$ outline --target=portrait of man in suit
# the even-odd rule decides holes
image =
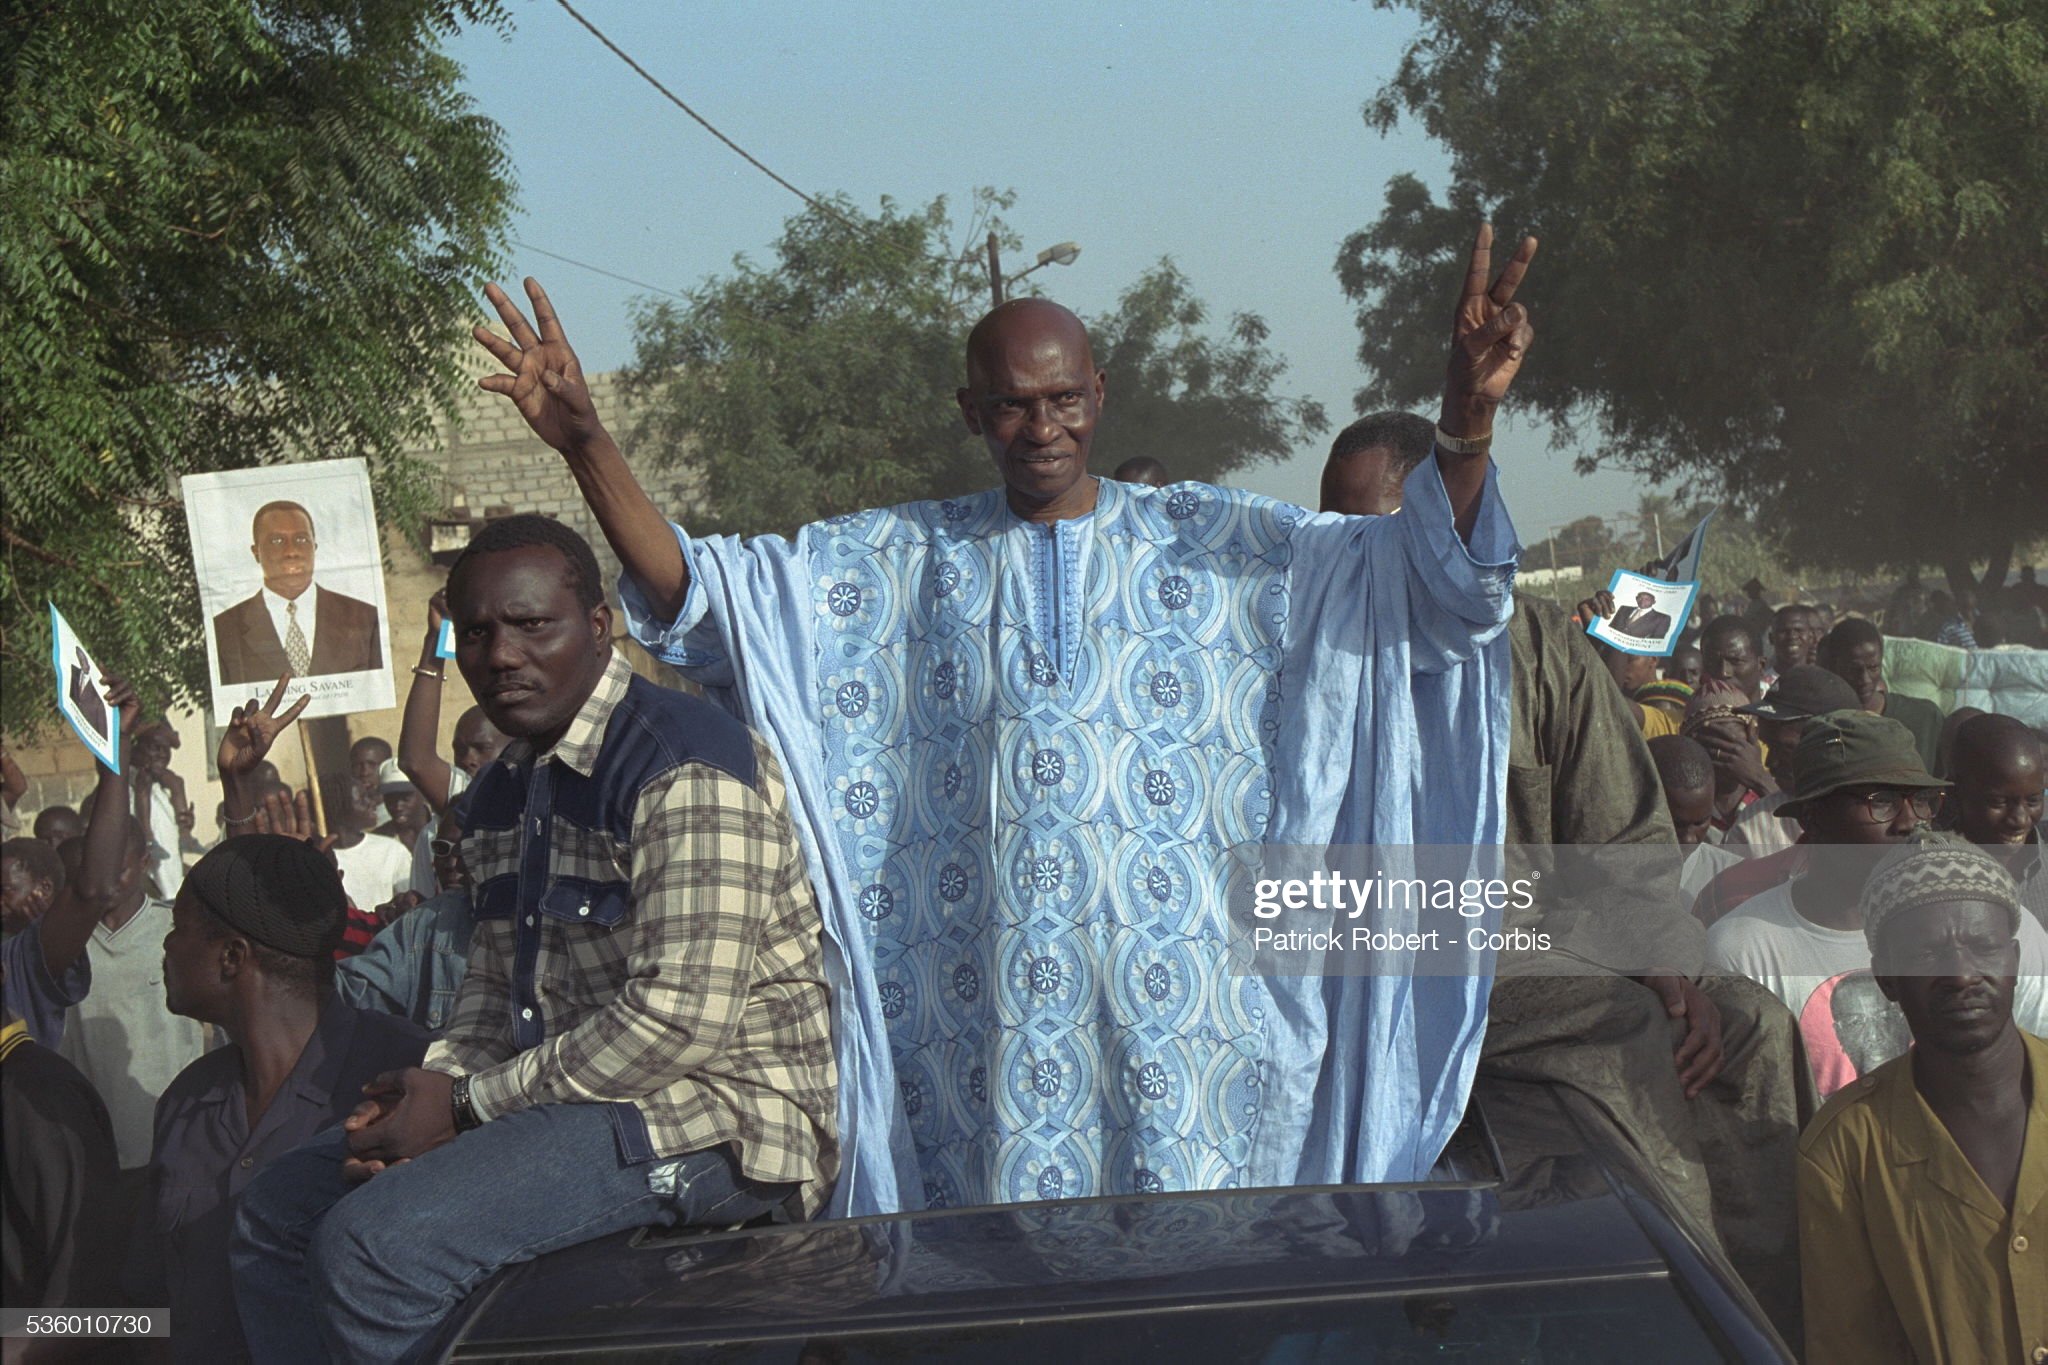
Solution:
[[[91,663],[84,649],[73,644],[74,660],[70,666],[67,693],[81,720],[103,741],[107,739],[108,715],[105,704],[94,684]]]
[[[360,672],[382,668],[379,620],[375,605],[320,586],[314,580],[316,534],[312,515],[299,503],[273,500],[258,508],[252,520],[252,553],[263,572],[263,586],[256,594],[213,617],[221,686],[271,682],[288,672],[296,677]]]
[[[1651,591],[1640,591],[1636,596],[1636,606],[1617,608],[1611,623],[1611,629],[1620,634],[1643,639],[1660,639],[1670,630],[1671,620],[1669,614],[1655,609],[1656,597]]]

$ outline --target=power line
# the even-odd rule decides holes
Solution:
[[[603,268],[528,244],[515,238],[513,244],[523,250],[640,288],[668,295],[684,302],[694,302],[687,295],[668,289],[624,276]]]
[[[798,197],[808,206],[864,240],[880,244],[883,239],[875,229],[852,219],[828,201],[813,196],[780,175],[724,133],[661,82],[571,4],[569,0],[556,0],[566,12],[647,83],[731,150],[780,186]],[[965,254],[959,259],[931,252],[923,252],[928,259],[950,270],[963,264],[968,258]]]
[[[566,0],[556,0],[561,7],[631,69],[677,107],[739,156],[776,183],[801,199],[810,207],[833,218],[850,229],[859,231],[859,227],[833,207],[801,189],[777,173],[720,130],[657,79]]]

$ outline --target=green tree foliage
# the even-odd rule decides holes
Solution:
[[[1666,494],[1644,494],[1624,526],[1593,515],[1575,520],[1524,550],[1521,561],[1525,569],[1549,569],[1553,563],[1567,575],[1531,589],[1540,595],[1570,603],[1608,585],[1616,569],[1640,570],[1659,557],[1659,522],[1663,552],[1673,548],[1715,504],[1708,502],[1686,504]],[[1734,508],[1723,504],[1709,529],[1699,573],[1702,590],[1719,598],[1740,600],[1740,586],[1754,577],[1766,584],[1773,600],[1790,599],[1800,587],[1801,575],[1793,571],[1776,536]]]
[[[1543,239],[1538,355],[1515,394],[1561,427],[1590,423],[1604,462],[1722,495],[1777,528],[1800,561],[1854,570],[1935,561],[1964,576],[1972,559],[2002,571],[2012,545],[2048,528],[2048,272],[2038,267],[2048,234],[2048,38],[2040,5],[1914,0],[1414,0],[1423,30],[1365,116],[1382,130],[1409,114],[1453,152],[1447,203],[1409,176],[1391,181],[1379,220],[1345,242],[1336,270],[1358,313],[1370,404],[1422,401],[1436,392],[1444,281],[1458,274],[1448,250],[1484,211],[1507,233],[1533,231]]]
[[[992,228],[1013,258],[1020,244],[999,219],[1013,197],[982,190],[958,236],[945,198],[908,212],[887,199],[869,216],[841,196],[788,219],[767,266],[736,258],[732,274],[702,284],[685,303],[647,300],[635,311],[636,359],[626,378],[636,415],[630,437],[636,451],[696,476],[692,529],[730,533],[787,532],[826,515],[988,488],[995,477],[984,448],[966,432],[952,397],[961,383],[964,339],[989,297],[982,244]],[[1097,363],[1109,372],[1108,395],[1094,448],[1100,473],[1136,455],[1155,455],[1176,478],[1209,479],[1291,450],[1296,439],[1327,428],[1320,406],[1273,393],[1285,365],[1266,345],[1266,325],[1254,315],[1237,315],[1217,338],[1185,275],[1163,260],[1125,292],[1115,313],[1089,321]]]
[[[1160,461],[1172,479],[1211,482],[1250,465],[1287,456],[1303,441],[1325,433],[1330,425],[1319,401],[1276,394],[1287,365],[1267,347],[1268,327],[1257,314],[1236,313],[1220,341],[1206,332],[1207,312],[1187,277],[1168,259],[1148,270],[1120,296],[1116,312],[1088,320],[1097,361],[1108,373],[1107,397],[1095,442],[1097,473],[1106,473],[1126,460],[1147,455]],[[989,482],[985,454],[978,485]]]
[[[474,311],[472,284],[496,258],[512,196],[499,129],[473,111],[437,42],[463,22],[503,23],[496,0],[71,0],[12,7],[0,31],[0,465],[0,583],[1,725],[31,733],[49,716],[47,600],[55,600],[107,665],[128,673],[151,704],[202,699],[205,677],[202,625],[176,479],[190,473],[348,455],[369,459],[382,518],[401,525],[425,506],[424,470],[401,456],[461,383],[459,340]]]
[[[1614,568],[1635,567],[1635,561],[1626,564],[1619,562],[1631,554],[1633,547],[1618,537],[1600,516],[1586,516],[1559,528],[1555,534],[1525,549],[1521,561],[1526,567],[1539,568],[1579,566],[1596,575],[1608,573]]]

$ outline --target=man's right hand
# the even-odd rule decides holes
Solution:
[[[1760,795],[1768,795],[1778,789],[1764,766],[1762,752],[1756,737],[1743,725],[1735,720],[1713,721],[1698,728],[1694,737],[1707,752],[1717,773]]]
[[[268,700],[260,707],[253,703],[235,708],[228,726],[223,730],[217,754],[217,765],[224,778],[243,778],[253,772],[269,751],[276,737],[295,720],[310,702],[310,695],[303,696],[280,715],[278,709],[291,680],[291,674],[280,678]]]
[[[1673,1056],[1685,1098],[1694,1098],[1721,1072],[1725,1059],[1721,1020],[1718,1008],[1697,984],[1679,973],[1654,973],[1637,979],[1658,994],[1670,1018],[1684,1021],[1685,1031]]]
[[[538,437],[569,460],[579,488],[623,568],[645,596],[657,620],[674,620],[687,600],[689,569],[670,523],[648,497],[596,413],[581,367],[540,284],[529,277],[525,282],[538,331],[497,285],[485,290],[511,336],[507,341],[479,325],[472,334],[508,371],[479,379],[480,388],[509,397]]]
[[[131,755],[138,735],[136,725],[142,710],[140,702],[131,684],[123,678],[116,675],[103,673],[100,680],[107,700],[119,713],[121,742],[125,757]]]
[[[497,284],[486,285],[485,293],[509,331],[509,342],[479,324],[472,334],[510,373],[483,377],[479,382],[484,390],[509,396],[536,435],[556,451],[570,456],[604,433],[578,361],[543,288],[530,276],[524,281],[539,331]]]

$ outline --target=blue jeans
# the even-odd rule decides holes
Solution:
[[[251,1355],[257,1362],[398,1361],[409,1359],[449,1313],[498,1268],[630,1228],[687,1224],[723,1226],[752,1220],[788,1200],[796,1185],[752,1182],[722,1147],[667,1161],[625,1161],[607,1104],[556,1104],[509,1113],[358,1187],[346,1183],[339,1169],[348,1152],[341,1129],[333,1129],[272,1164],[252,1181],[240,1200],[231,1255],[239,1311]],[[654,1171],[665,1177],[659,1194],[649,1184]]]

